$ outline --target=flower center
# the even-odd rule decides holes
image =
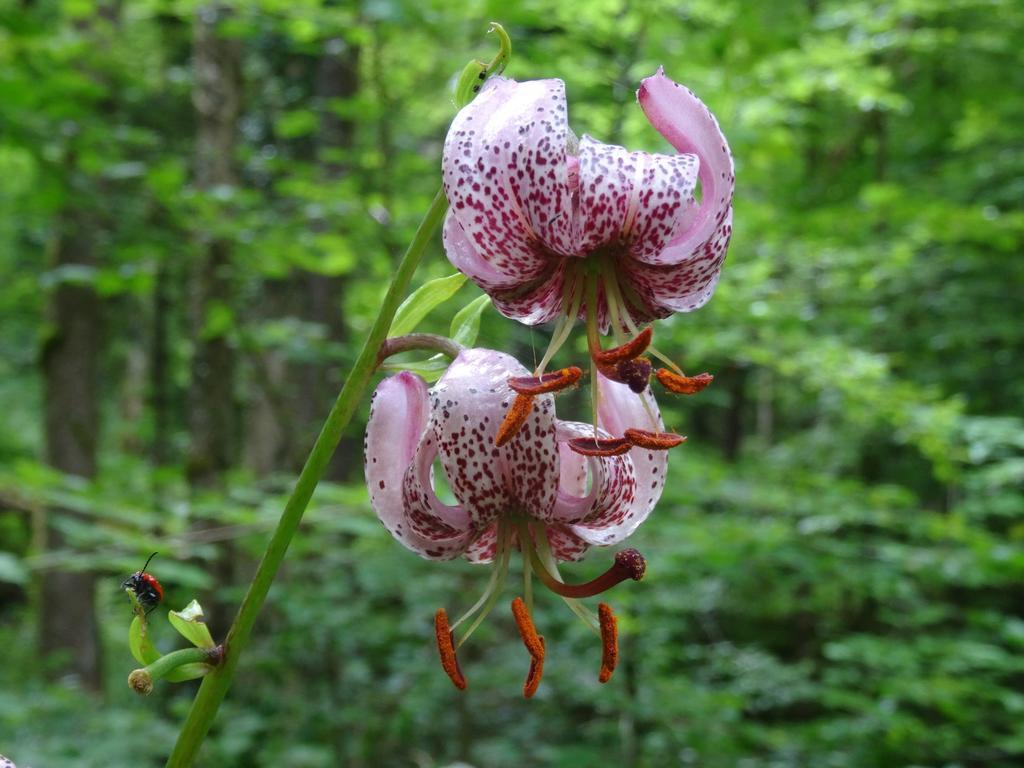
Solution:
[[[511,604],[513,617],[530,658],[530,665],[523,689],[525,697],[531,698],[538,688],[543,672],[545,656],[544,638],[538,634],[532,620],[532,576],[534,572],[544,585],[563,599],[572,611],[602,639],[602,654],[599,681],[603,683],[610,679],[618,659],[617,622],[611,609],[606,603],[599,603],[597,615],[580,603],[580,599],[601,594],[622,581],[642,579],[646,566],[644,558],[634,549],[626,549],[616,554],[613,564],[603,575],[583,584],[568,584],[561,579],[549,541],[546,523],[515,516],[504,516],[498,520],[497,546],[491,578],[482,596],[454,625],[449,623],[446,611],[442,608],[435,613],[435,634],[442,667],[457,688],[464,690],[469,686],[457,659],[457,649],[464,644],[494,606],[500,596],[508,572],[511,551],[518,548],[523,554],[524,597],[516,597]],[[469,619],[473,619],[459,635],[457,628]]]
[[[517,394],[497,434],[496,445],[504,445],[516,435],[528,418],[536,395],[558,392],[576,385],[582,377],[582,369],[572,366],[546,374],[546,367],[568,338],[581,311],[585,319],[590,361],[593,438],[574,438],[567,443],[571,449],[583,455],[605,457],[625,454],[634,446],[650,450],[667,450],[684,442],[686,438],[671,432],[653,431],[634,427],[625,429],[623,435],[607,438],[598,436],[597,418],[600,395],[597,373],[609,380],[624,384],[639,395],[645,394],[652,376],[670,393],[690,395],[698,393],[711,383],[714,377],[707,373],[689,377],[669,358],[651,346],[653,331],[651,327],[637,328],[627,303],[637,298],[626,299],[615,266],[617,249],[607,244],[582,258],[567,260],[563,290],[562,313],[556,321],[548,347],[532,377],[511,377],[508,384]],[[606,323],[617,346],[606,349],[602,347],[600,329]],[[645,396],[642,401],[651,423],[656,425],[657,419]],[[662,360],[668,367],[655,370],[645,353]]]

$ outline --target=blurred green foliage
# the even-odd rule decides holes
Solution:
[[[359,424],[341,448],[341,471],[315,497],[203,755],[203,766],[599,765],[732,767],[1016,766],[1024,756],[1024,261],[1017,261],[1024,234],[1024,8],[1010,0],[854,0],[541,3],[279,0],[240,3],[222,31],[243,44],[243,108],[238,147],[239,184],[200,191],[193,183],[192,0],[0,0],[0,577],[0,751],[26,766],[162,765],[190,700],[192,685],[161,685],[145,700],[127,690],[129,608],[118,585],[152,551],[171,609],[212,592],[229,619],[318,424],[313,414],[288,420],[285,455],[268,472],[243,450],[222,491],[192,495],[185,486],[186,398],[193,341],[187,332],[188,276],[203,231],[234,243],[233,298],[206,311],[205,333],[228,337],[242,360],[236,391],[244,447],[260,439],[249,417],[279,386],[288,415],[290,380],[313,376],[335,391],[377,309],[392,265],[438,185],[440,145],[453,110],[450,89],[468,59],[493,55],[486,22],[501,20],[516,45],[509,76],[564,78],[574,131],[636,148],[667,149],[634,104],[634,87],[659,64],[708,102],[730,140],[737,162],[735,236],[717,294],[705,309],[658,325],[658,345],[691,369],[715,372],[715,385],[697,398],[663,403],[668,423],[691,438],[674,456],[662,505],[632,541],[649,560],[648,578],[611,594],[623,626],[622,666],[608,687],[596,684],[600,648],[557,599],[538,599],[537,619],[550,653],[537,699],[518,696],[528,661],[508,616],[496,611],[461,655],[471,690],[460,696],[437,667],[430,618],[439,605],[460,613],[482,589],[487,573],[465,564],[426,564],[405,551],[376,523],[359,482]],[[88,483],[45,468],[38,365],[49,292],[66,282],[93,285],[105,303],[100,476]],[[107,686],[100,696],[48,679],[32,638],[41,606],[34,585],[55,568],[100,572]],[[300,271],[339,278],[338,335],[276,298]],[[93,221],[97,266],[49,269],[56,218],[69,208]],[[477,341],[531,359],[546,345],[546,331],[520,328],[485,309]],[[321,103],[313,85],[319,57],[350,52],[358,87],[352,96]],[[168,415],[157,421],[147,353],[159,315],[169,328]],[[344,171],[329,173],[313,148],[327,113],[351,123],[352,138],[326,158]],[[446,334],[454,314],[480,295],[470,283],[427,317],[422,328]],[[79,513],[49,516],[71,544],[56,553],[38,548],[38,520],[48,506]],[[416,284],[452,273],[437,243]],[[598,552],[572,572],[582,579],[600,571],[608,556]],[[268,377],[266,360],[282,361],[289,379]],[[197,518],[217,520],[217,527],[196,533]]]

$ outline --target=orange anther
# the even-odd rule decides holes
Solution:
[[[544,637],[538,635],[527,608],[522,598],[516,597],[512,603],[512,611],[518,630],[531,657],[530,667],[523,688],[524,697],[531,698],[536,692],[542,678],[545,653]]]
[[[683,376],[663,368],[657,371],[655,375],[658,380],[669,392],[688,395],[698,393],[710,385],[714,377],[708,373],[702,373],[692,377]]]
[[[511,406],[497,432],[495,439],[495,445],[501,447],[510,441],[519,431],[525,423],[532,411],[534,396],[526,394],[517,394]]]
[[[635,337],[624,344],[607,350],[591,349],[591,356],[598,365],[613,365],[633,359],[640,355],[647,349],[651,342],[653,334],[652,328],[648,326]]]
[[[532,658],[544,660],[544,647],[541,639],[536,630],[524,601],[517,596],[513,601],[511,606],[513,615],[518,629],[525,645]]]
[[[582,376],[582,370],[575,365],[555,371],[546,373],[539,377],[513,377],[508,380],[509,387],[518,393],[533,396],[560,391],[575,385]]]
[[[632,445],[652,450],[667,450],[683,443],[687,438],[674,433],[664,432],[654,432],[633,428],[629,428],[624,431],[624,436]]]
[[[598,607],[598,613],[602,642],[602,658],[599,679],[599,683],[605,683],[610,680],[617,664],[618,658],[618,643],[617,620],[608,604],[600,603]]]
[[[580,437],[566,441],[571,450],[582,455],[598,457],[607,457],[621,455],[629,451],[634,446],[627,438],[588,438]]]
[[[464,691],[467,687],[467,682],[459,666],[455,648],[453,634],[450,629],[446,611],[442,608],[435,613],[435,633],[442,666],[456,688]]]
[[[532,656],[527,676],[524,682],[523,691],[524,697],[528,699],[533,697],[539,686],[543,674],[544,660],[543,654],[539,658]],[[539,639],[542,651],[543,652],[544,646],[544,639],[541,635]]]

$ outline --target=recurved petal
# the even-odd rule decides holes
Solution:
[[[574,523],[582,520],[588,516],[592,510],[600,490],[600,482],[588,482],[591,477],[597,477],[601,470],[598,458],[587,457],[573,451],[568,445],[568,441],[576,437],[593,436],[593,427],[576,422],[569,422],[558,420],[556,433],[558,442],[560,476],[557,497],[549,519],[562,523]]]
[[[495,76],[486,83],[477,97],[457,114],[446,137],[443,155],[443,180],[452,213],[481,258],[490,264],[493,272],[503,278],[530,281],[544,273],[555,254],[572,253],[572,212],[566,157],[568,130],[564,85],[559,79],[521,82]]]
[[[489,563],[493,561],[497,552],[498,538],[497,540],[498,527],[498,523],[493,523],[474,539],[467,549],[465,556],[468,561],[475,564]]]
[[[550,394],[536,396],[531,414],[521,429],[507,444],[499,448],[494,443],[498,428],[515,395],[506,383],[509,377],[528,375],[528,371],[511,356],[491,350],[471,349],[461,353],[430,392],[430,425],[439,447],[439,455],[452,491],[468,514],[474,528],[480,529],[494,521],[498,515],[518,510],[544,520],[549,515],[555,499],[559,469],[555,438],[554,399]]]
[[[667,451],[654,451],[635,447],[622,457],[630,466],[634,480],[625,511],[618,507],[600,517],[593,515],[578,525],[572,526],[572,531],[590,544],[607,545],[623,541],[647,518],[659,499],[664,485],[668,458]],[[611,434],[619,436],[629,427],[658,431],[664,428],[657,405],[649,389],[641,395],[634,393],[625,385],[610,381],[599,374],[599,401],[598,412],[599,424]],[[620,488],[620,492],[630,489]]]
[[[716,232],[689,258],[676,264],[653,265],[632,259],[622,264],[620,273],[630,282],[636,293],[651,309],[651,314],[655,316],[666,316],[674,312],[694,310],[704,305],[711,297],[719,280],[732,229],[732,212],[731,207]]]
[[[563,311],[565,280],[564,275],[566,263],[563,259],[553,269],[550,273],[538,278],[533,284],[527,283],[517,289],[489,291],[494,305],[505,316],[528,325],[536,325],[553,320]]]
[[[547,537],[553,554],[558,562],[573,562],[582,560],[590,545],[574,533],[569,526],[555,524],[547,526]]]
[[[579,164],[580,185],[578,227],[578,251],[588,253],[603,246],[624,247],[631,256],[641,259],[656,258],[671,241],[680,235],[689,210],[697,207],[693,196],[698,170],[697,156],[691,154],[665,155],[628,151],[621,147],[601,143],[585,135],[580,143]]]
[[[732,201],[735,180],[732,156],[727,142],[710,110],[688,89],[665,76],[660,67],[654,75],[643,80],[637,94],[640,105],[651,123],[679,152],[694,154],[699,158],[699,176],[701,184],[701,204],[687,216],[683,231],[660,253],[642,259],[653,264],[676,264],[707,252],[709,241],[721,250],[720,264],[731,233],[731,220],[726,227],[726,220],[731,217]]]
[[[513,290],[524,283],[523,271],[517,268],[507,269],[494,265],[484,257],[470,240],[458,218],[449,210],[446,216],[442,235],[445,251],[452,265],[475,282],[485,291],[489,293],[498,290]]]
[[[603,457],[591,457],[587,459],[588,475],[582,477],[583,467],[576,461],[566,480],[564,491],[560,492],[556,508],[558,522],[567,524],[559,536],[559,559],[576,559],[570,555],[575,552],[580,556],[584,550],[578,550],[577,541],[592,544],[605,544],[605,531],[621,524],[632,511],[637,489],[636,478],[632,460],[626,455]],[[593,437],[594,426],[575,422],[559,422],[559,440],[566,441],[575,437]],[[589,477],[591,491],[585,495],[573,496],[585,487]],[[598,437],[609,437],[607,431],[599,430]]]
[[[416,532],[410,522],[403,489],[405,476],[412,467],[413,459],[427,426],[428,408],[426,384],[418,377],[406,371],[381,381],[373,395],[364,448],[364,472],[373,508],[389,532],[407,548],[428,559],[450,559],[463,551],[469,540],[470,531],[427,535]]]

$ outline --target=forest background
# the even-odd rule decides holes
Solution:
[[[129,607],[119,583],[151,553],[171,608],[200,596],[216,633],[228,624],[294,479],[378,308],[394,264],[439,184],[440,145],[453,112],[451,81],[469,59],[493,54],[485,22],[500,20],[514,37],[513,78],[563,77],[574,131],[635,148],[668,151],[635,104],[634,88],[660,64],[715,111],[737,159],[735,234],[719,287],[707,307],[658,325],[658,342],[690,371],[711,370],[716,383],[700,397],[661,403],[668,423],[690,438],[673,456],[663,502],[631,542],[648,556],[648,578],[614,595],[623,623],[622,666],[611,684],[598,686],[595,639],[555,600],[537,601],[551,657],[537,699],[522,700],[523,651],[508,616],[494,614],[462,655],[472,688],[459,695],[437,665],[430,619],[440,604],[459,612],[482,590],[486,572],[463,563],[429,564],[404,551],[375,520],[360,479],[364,401],[290,551],[200,762],[220,766],[579,766],[1013,766],[1024,760],[1024,266],[1019,254],[1024,234],[1024,6],[1011,0],[908,0],[483,2],[276,0],[208,5],[189,0],[0,0],[0,751],[24,766],[161,766],[193,696],[194,684],[161,684],[145,699],[127,689]],[[484,311],[478,342],[533,360],[548,336]],[[453,313],[481,294],[469,283],[422,324],[443,334]],[[414,284],[453,272],[436,239]],[[599,553],[571,571],[580,579],[598,573],[608,557]]]

